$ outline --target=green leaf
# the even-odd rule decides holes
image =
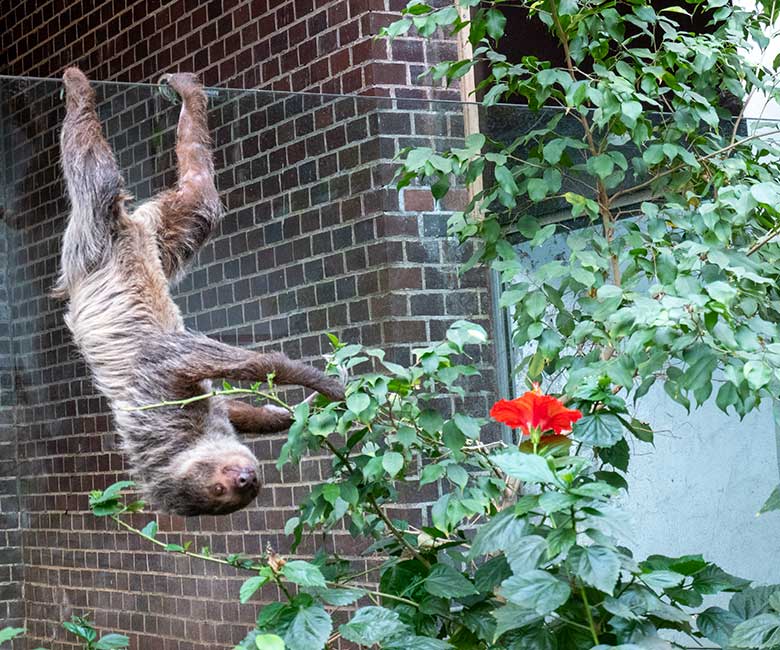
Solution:
[[[470,439],[475,440],[479,439],[481,424],[478,419],[462,414],[456,413],[453,417],[454,423],[463,434]]]
[[[429,464],[424,467],[420,476],[420,480],[419,482],[420,486],[428,484],[437,481],[445,475],[447,467],[442,464]]]
[[[683,583],[685,576],[674,571],[668,570],[654,570],[642,575],[642,579],[651,589],[661,590],[677,586]]]
[[[542,483],[558,483],[557,477],[549,465],[548,460],[538,455],[525,453],[515,450],[498,454],[492,455],[493,462],[509,476],[525,482]]]
[[[750,584],[750,580],[743,579],[729,574],[712,563],[704,569],[693,576],[692,588],[702,595],[709,595],[719,593],[723,591],[738,591]]]
[[[624,438],[624,429],[619,419],[614,414],[596,414],[584,416],[574,423],[571,437],[575,440],[596,447],[611,447]]]
[[[444,423],[442,416],[436,411],[429,409],[421,412],[418,418],[419,425],[425,432],[433,434],[438,433],[442,430]]]
[[[541,620],[541,616],[537,614],[534,610],[521,607],[512,603],[506,605],[498,608],[493,611],[493,616],[496,620],[495,640],[506,632],[526,626]]]
[[[385,470],[393,478],[400,472],[403,467],[404,461],[402,454],[392,451],[387,451],[382,457],[382,465]]]
[[[255,576],[248,579],[244,582],[240,588],[239,596],[241,604],[245,604],[253,596],[255,592],[268,582],[269,576]]]
[[[258,650],[285,650],[285,644],[282,638],[274,634],[260,634],[255,639],[255,644]]]
[[[132,481],[120,481],[114,483],[106,488],[100,495],[90,499],[90,504],[95,504],[104,503],[118,498],[123,490],[134,486],[136,484]]]
[[[340,626],[339,631],[346,640],[362,645],[369,646],[382,643],[386,639],[409,630],[408,626],[401,621],[399,614],[394,611],[379,606],[368,606],[358,610],[349,622]]]
[[[733,613],[718,607],[710,607],[702,612],[696,617],[696,621],[698,629],[706,638],[722,647],[726,647],[735,627],[741,622],[741,619]]]
[[[506,549],[506,558],[512,571],[516,576],[538,568],[539,563],[546,552],[548,547],[547,542],[543,537],[536,535],[531,535],[520,538],[519,542]]]
[[[437,564],[432,569],[424,582],[424,586],[427,591],[433,595],[448,598],[457,598],[477,594],[478,592],[474,585],[457,570],[449,566],[442,564]]]
[[[0,630],[0,644],[13,639],[23,634],[26,630],[23,628],[6,627]]]
[[[750,187],[750,192],[753,198],[758,202],[767,205],[775,209],[780,201],[780,193],[778,190],[778,186],[776,183],[766,182],[760,182]]]
[[[102,637],[94,645],[94,650],[110,650],[126,648],[129,646],[129,638],[124,635],[113,633]]]
[[[353,393],[347,397],[346,404],[348,409],[357,415],[361,414],[364,411],[369,408],[371,400],[369,396],[363,393]]]
[[[156,521],[152,520],[152,521],[148,522],[141,531],[141,534],[153,539],[154,539],[158,531],[158,525]]]
[[[759,615],[741,623],[735,627],[728,644],[737,648],[771,648],[780,644],[780,615],[767,613]]]
[[[486,29],[489,36],[494,39],[500,39],[504,34],[507,20],[505,14],[498,9],[492,8],[486,12]]]
[[[589,158],[586,165],[588,172],[602,179],[606,178],[612,174],[614,170],[614,161],[608,154],[602,154]]]
[[[548,614],[564,604],[569,598],[571,592],[569,584],[542,570],[532,570],[520,575],[511,576],[501,584],[501,594],[510,602],[527,609],[532,609],[542,616]]]
[[[281,572],[289,581],[304,587],[325,587],[326,583],[325,578],[318,567],[308,562],[301,560],[293,560],[284,564]]]
[[[501,188],[503,190],[508,194],[513,196],[518,193],[518,187],[512,174],[508,168],[502,165],[496,165],[494,173],[496,180]]]
[[[326,603],[333,606],[344,606],[352,604],[358,600],[366,594],[365,590],[353,588],[327,588],[325,589],[313,589],[312,592]]]
[[[448,650],[454,646],[441,639],[424,636],[418,636],[412,635],[410,636],[403,636],[393,639],[382,646],[384,650]]]
[[[743,590],[732,597],[729,603],[729,610],[743,620],[747,619],[768,611],[769,602],[771,597],[776,593],[780,593],[780,585],[765,585],[767,586],[750,587]]]
[[[482,555],[512,548],[518,544],[525,534],[526,524],[524,520],[515,516],[514,512],[510,509],[505,509],[496,514],[480,527],[475,535],[469,555],[469,559],[474,559]]]
[[[617,552],[607,547],[594,545],[583,547],[575,547],[569,553],[567,561],[573,573],[579,576],[588,584],[603,592],[612,595],[621,570],[621,562]]]
[[[706,284],[704,288],[711,298],[721,304],[728,305],[737,297],[737,290],[731,285],[722,281],[716,281]]]
[[[286,647],[292,650],[321,650],[325,645],[332,630],[332,623],[330,615],[319,605],[314,605],[299,609],[286,632],[284,639]]]
[[[640,102],[634,101],[621,102],[621,111],[623,115],[625,124],[630,127],[633,127],[640,115],[642,114],[643,108]]]
[[[758,514],[761,514],[772,511],[780,510],[780,484],[774,488],[774,489],[768,498],[762,506]]]
[[[764,363],[760,361],[751,361],[745,363],[743,367],[743,373],[749,384],[753,390],[758,390],[768,384],[772,377],[772,370]]]
[[[538,178],[533,178],[528,180],[527,189],[529,198],[534,202],[538,202],[542,200],[546,197],[548,190],[548,186],[544,179]]]
[[[475,572],[474,581],[475,586],[480,593],[488,593],[493,591],[497,585],[510,576],[512,572],[504,556],[500,555],[492,558],[480,566]]]

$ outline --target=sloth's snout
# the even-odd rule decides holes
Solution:
[[[258,482],[257,474],[253,468],[249,467],[246,467],[239,470],[235,477],[235,487],[240,490],[248,489],[257,486]]]

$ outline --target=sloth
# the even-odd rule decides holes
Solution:
[[[279,352],[261,353],[230,346],[185,328],[181,314],[170,295],[170,286],[178,281],[224,214],[215,185],[210,139],[206,120],[207,98],[196,76],[189,74],[164,74],[159,83],[179,95],[182,105],[176,130],[177,185],[130,210],[122,176],[97,116],[95,94],[83,72],[71,67],[63,75],[66,109],[60,137],[61,161],[71,209],[62,243],[61,270],[52,294],[68,301],[65,321],[92,374],[96,387],[108,400],[132,471],[145,498],[163,511],[184,516],[228,514],[248,505],[259,494],[259,466],[256,457],[239,439],[237,432],[271,433],[284,430],[292,423],[288,410],[273,406],[257,406],[221,397],[193,401],[185,406],[142,407],[162,402],[179,401],[211,392],[212,379],[268,381],[271,374],[275,384],[301,385],[334,400],[344,399],[342,382]]]

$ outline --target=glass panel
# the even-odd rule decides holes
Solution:
[[[214,90],[209,91],[209,125],[214,141],[217,184],[227,215],[174,293],[188,326],[231,344],[258,349],[281,349],[292,357],[319,364],[330,347],[324,332],[336,332],[343,340],[384,347],[390,360],[407,364],[413,347],[442,338],[449,323],[467,315],[487,322],[489,305],[485,274],[457,275],[456,264],[468,255],[444,239],[447,217],[466,197],[460,190],[435,207],[428,188],[410,187],[399,193],[392,184],[396,152],[412,143],[440,147],[463,143],[463,105],[377,98]],[[58,80],[0,78],[4,199],[3,234],[8,236],[8,277],[3,281],[12,314],[13,356],[4,355],[3,390],[15,379],[18,392],[9,448],[19,451],[18,474],[25,527],[23,560],[34,583],[57,584],[62,566],[81,572],[78,583],[66,587],[74,609],[97,608],[97,622],[122,632],[90,590],[128,577],[106,571],[102,557],[128,543],[115,533],[93,534],[102,524],[87,514],[87,491],[113,483],[127,469],[105,399],[97,392],[63,322],[64,303],[49,296],[58,270],[60,243],[68,211],[59,163],[58,134],[65,111]],[[99,114],[136,204],[175,183],[174,139],[179,106],[160,94],[156,86],[96,83]],[[285,436],[263,436],[250,442],[263,464],[263,487],[255,505],[224,520],[168,521],[166,530],[190,530],[196,545],[209,544],[214,552],[262,553],[269,541],[282,553],[290,541],[282,534],[286,520],[297,513],[295,502],[308,480],[326,472],[324,459],[313,458],[280,474],[273,465]],[[49,589],[27,591],[27,627],[40,646],[60,633]],[[223,646],[239,642],[248,629],[229,621],[199,619],[201,641],[218,638]],[[176,574],[175,557],[147,551],[152,574]],[[346,531],[336,531],[332,541],[360,567],[366,565]],[[182,639],[181,618],[171,612],[159,614],[159,627]],[[407,517],[420,523],[431,494],[411,498]],[[474,409],[485,414],[491,394],[484,390],[473,398]],[[134,554],[112,554],[135,579]],[[223,599],[234,603],[241,577],[235,577]],[[319,542],[309,539],[299,550],[311,554]],[[4,484],[0,505],[13,504]],[[0,247],[0,269],[6,269],[5,249]],[[299,389],[290,393],[291,402],[301,397]],[[206,565],[202,574],[212,576],[215,569]],[[211,593],[211,582],[197,593]],[[7,304],[0,316],[7,320]]]
[[[413,185],[398,192],[393,183],[394,157],[404,146],[456,147],[477,122],[492,136],[506,141],[525,134],[553,113],[532,114],[517,105],[484,109],[456,103],[401,99],[209,90],[209,125],[214,138],[218,188],[228,211],[218,229],[174,294],[188,326],[230,343],[260,349],[279,348],[292,357],[318,363],[329,348],[324,332],[335,331],[344,340],[385,347],[389,360],[407,364],[416,345],[441,338],[448,324],[462,316],[489,323],[492,297],[483,270],[458,275],[456,266],[470,255],[445,238],[447,217],[468,201],[467,191],[456,187],[439,205],[426,187]],[[3,214],[0,230],[0,506],[13,565],[21,564],[19,511],[23,511],[25,560],[31,581],[56,582],[60,567],[79,568],[114,541],[91,534],[97,524],[86,512],[86,492],[113,482],[125,468],[105,401],[93,387],[63,321],[63,304],[49,296],[59,264],[59,246],[68,210],[58,162],[58,131],[64,113],[59,81],[0,78],[0,185]],[[632,521],[639,554],[706,552],[709,558],[735,573],[763,581],[780,580],[780,570],[764,540],[780,533],[777,517],[753,517],[778,479],[775,430],[768,407],[739,423],[708,405],[689,416],[660,395],[646,399],[638,415],[649,418],[658,432],[656,450],[639,446],[632,460],[632,491],[623,504]],[[137,204],[175,183],[174,139],[179,108],[153,86],[96,83],[101,120]],[[221,523],[170,521],[168,529],[238,532],[210,540],[214,551],[261,553],[267,540],[284,546],[283,523],[296,512],[294,499],[310,477],[321,477],[323,459],[314,458],[280,475],[272,466],[284,436],[268,436],[251,443],[263,461],[264,486],[256,506]],[[495,370],[507,362],[510,350],[502,349],[497,360],[488,352],[481,361],[486,372],[467,405],[484,416],[494,395]],[[41,615],[46,608],[31,606],[27,624],[36,638],[50,639],[58,623]],[[423,521],[432,495],[418,495],[407,512],[410,521]],[[540,264],[565,251],[555,238],[546,247],[529,252]],[[155,572],[175,573],[175,557],[155,557]],[[333,543],[349,552],[356,547],[344,531],[335,531]],[[551,221],[562,206],[549,205],[535,215]],[[224,642],[237,643],[245,630],[234,627]],[[309,539],[300,552],[313,553],[316,543]],[[241,537],[247,529],[263,535]]]

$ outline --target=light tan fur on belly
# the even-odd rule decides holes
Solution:
[[[116,242],[116,253],[106,265],[90,273],[72,288],[66,322],[74,337],[75,343],[83,353],[100,389],[112,400],[119,399],[125,394],[129,376],[132,372],[135,354],[148,338],[160,332],[183,331],[183,321],[179,310],[169,295],[169,286],[160,263],[155,234],[159,214],[144,206],[119,222],[120,232]]]

